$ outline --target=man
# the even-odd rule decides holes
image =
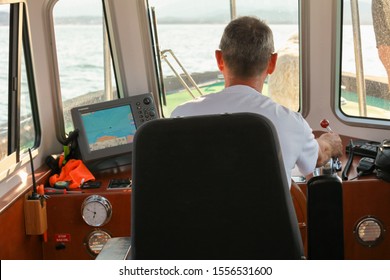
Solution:
[[[276,66],[277,55],[274,51],[274,47],[272,31],[265,23],[254,17],[241,17],[229,23],[225,29],[220,44],[220,49],[215,53],[218,66],[225,78],[225,89],[218,93],[207,95],[201,98],[184,104],[176,108],[172,113],[171,117],[225,113],[248,112],[256,113],[267,117],[272,121],[278,134],[288,182],[291,182],[291,171],[297,165],[301,173],[306,175],[312,172],[316,167],[321,166],[334,156],[342,155],[342,145],[340,137],[334,133],[325,133],[315,140],[312,130],[301,115],[284,107],[261,94],[264,82],[268,74],[272,74]]]

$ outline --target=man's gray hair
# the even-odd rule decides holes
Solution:
[[[244,16],[246,17],[240,17],[230,22],[226,27],[222,36],[219,47],[222,52],[222,54],[224,61],[236,77],[243,78],[247,78],[256,76],[262,73],[267,68],[270,57],[274,50],[274,44],[272,31],[266,23],[258,19],[259,18]]]

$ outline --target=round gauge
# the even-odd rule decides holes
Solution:
[[[87,242],[87,247],[91,254],[95,255],[95,256],[99,254],[103,247],[111,236],[110,234],[103,230],[96,230],[92,232],[88,235]]]
[[[112,213],[112,207],[110,202],[105,198],[99,195],[91,195],[85,199],[82,205],[81,209],[81,213],[84,220],[88,225],[96,227],[104,225],[111,219]]]

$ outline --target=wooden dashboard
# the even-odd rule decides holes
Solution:
[[[374,174],[363,176],[356,178],[358,174],[357,169],[358,164],[361,157],[355,155],[351,166],[348,175],[349,180],[342,181],[342,190],[344,237],[344,259],[390,259],[390,238],[389,233],[390,227],[390,183],[377,178]],[[371,218],[379,222],[382,229],[382,234],[378,241],[371,244],[363,244],[358,237],[358,225],[363,221],[372,219]],[[344,169],[348,160],[348,154],[344,153],[340,160]],[[346,136],[341,136],[343,143],[343,147],[347,146],[351,138]],[[299,183],[300,188],[306,193],[306,183]],[[323,132],[315,132],[316,136]],[[342,174],[338,173],[340,179]]]
[[[95,258],[87,250],[86,241],[90,233],[96,229],[89,226],[81,219],[80,208],[84,199],[93,193],[103,195],[112,202],[113,214],[111,221],[100,229],[106,230],[113,237],[130,235],[130,210],[131,190],[107,190],[108,183],[111,178],[122,178],[131,176],[131,171],[129,167],[123,169],[108,172],[97,175],[97,180],[102,181],[101,189],[90,190],[80,195],[63,195],[52,197],[48,202],[48,221],[49,225],[48,240],[44,245],[43,255],[44,259]],[[388,233],[390,222],[390,184],[378,179],[373,175],[343,182],[344,242],[344,259],[390,259],[390,239]],[[367,246],[360,243],[357,237],[356,227],[361,220],[367,217],[374,217],[380,221],[384,229],[383,237],[375,246]],[[306,195],[306,183],[300,183],[298,188],[292,187],[291,191],[304,244],[307,246],[307,220],[305,193]],[[349,178],[354,178],[357,174],[356,167],[361,157],[355,156],[353,163],[348,174]],[[60,242],[56,241],[57,234],[68,234],[71,240],[67,242]],[[348,154],[344,154],[340,159],[344,167],[348,158]],[[348,144],[350,138],[342,136],[344,147]]]
[[[125,166],[96,174],[96,180],[101,182],[101,188],[86,190],[82,193],[74,194],[62,194],[52,195],[47,201],[47,214],[48,228],[46,236],[34,236],[25,234],[23,209],[24,193],[4,208],[0,214],[0,259],[95,259],[95,254],[88,249],[88,242],[92,233],[103,231],[112,237],[130,236],[131,210],[131,189],[115,189],[111,190],[107,188],[111,179],[131,178],[131,166]],[[344,241],[344,259],[390,259],[390,238],[388,233],[390,222],[390,184],[379,179],[374,174],[352,180],[344,181],[342,185],[343,201]],[[99,195],[105,197],[112,205],[112,216],[108,223],[102,226],[89,226],[82,218],[81,207],[86,198],[92,195]],[[373,217],[379,221],[383,229],[383,233],[379,241],[371,246],[364,245],[357,239],[357,226],[361,220],[368,217]],[[305,245],[307,240],[306,183],[297,183],[298,188],[292,188],[292,195],[303,240]],[[38,170],[38,183],[47,182],[49,171],[44,167]],[[349,174],[349,178],[357,176],[356,167],[360,158],[356,156],[353,161]],[[345,154],[340,159],[344,167],[349,156]],[[346,146],[349,141],[348,137],[342,136],[343,142]]]
[[[94,189],[82,190],[84,193],[75,194],[51,195],[47,202],[47,214],[48,222],[47,241],[43,243],[43,259],[93,259],[97,256],[90,248],[91,246],[100,247],[99,238],[105,238],[103,235],[114,237],[130,236],[131,192],[131,188],[117,189],[108,189],[109,184],[111,179],[125,179],[131,177],[131,170],[130,166],[123,166],[123,167],[95,174],[96,181],[101,182],[101,187]],[[81,209],[83,202],[92,195],[98,195],[103,197],[108,200],[112,208],[112,215],[108,223],[101,226],[90,226],[83,220]]]

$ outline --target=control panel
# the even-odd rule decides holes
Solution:
[[[379,142],[363,140],[353,140],[352,143],[353,154],[356,155],[365,157],[374,158],[375,159],[377,154],[378,148],[380,144]],[[346,152],[350,154],[350,145],[346,145]]]
[[[138,127],[145,122],[151,120],[156,119],[158,116],[153,98],[152,97],[151,93],[146,93],[141,95],[133,96],[132,99],[131,106],[136,126]]]
[[[94,189],[86,191],[80,194],[72,194],[52,195],[47,202],[47,216],[48,220],[47,241],[43,243],[43,259],[70,260],[82,259],[87,260],[95,259],[107,240],[112,237],[119,237],[130,236],[131,210],[131,191],[110,191]],[[99,199],[109,202],[102,204]],[[109,203],[109,209],[104,205]]]
[[[115,237],[123,237],[131,235],[130,229],[131,219],[131,188],[121,188],[109,189],[108,186],[113,182],[125,182],[129,181],[131,166],[122,166],[116,173],[108,172],[97,173],[96,178],[97,182],[102,182],[100,188],[81,189],[81,192],[77,193],[51,195],[47,202],[47,207],[48,229],[46,234],[47,239],[43,244],[43,259],[70,260],[88,260],[95,259],[108,239]]]

